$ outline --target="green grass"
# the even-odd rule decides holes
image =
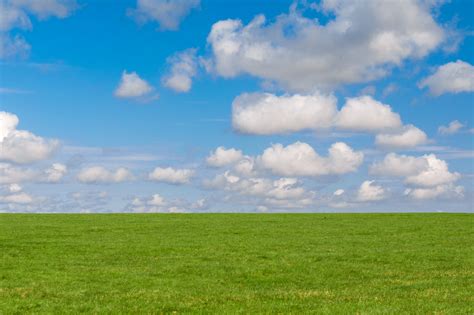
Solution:
[[[465,214],[193,214],[165,215],[153,214],[54,215],[4,214],[0,216],[0,313],[101,313],[180,313],[257,314],[261,313],[394,314],[473,314],[474,271],[473,244],[473,215]]]

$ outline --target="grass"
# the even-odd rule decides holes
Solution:
[[[40,215],[21,214],[1,214],[0,219],[0,314],[47,313],[63,314],[84,312],[105,314],[138,313],[178,313],[259,314],[263,313],[392,314],[473,314],[473,272],[474,216],[469,214],[171,214]]]

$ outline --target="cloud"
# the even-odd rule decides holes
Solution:
[[[459,132],[464,126],[464,125],[457,120],[453,120],[455,121],[451,121],[448,126],[440,126],[438,129],[438,133],[440,133],[442,135],[451,135]]]
[[[374,184],[374,181],[364,181],[359,188],[357,192],[357,195],[356,200],[360,202],[378,201],[386,198],[386,193],[383,187],[379,185]]]
[[[464,188],[461,186],[456,186],[452,184],[448,184],[444,185],[439,185],[434,187],[426,188],[409,188],[405,190],[404,194],[414,199],[421,200],[432,199],[441,197],[448,198],[460,198],[464,197]]]
[[[45,170],[45,180],[46,182],[55,183],[59,182],[64,177],[67,172],[67,166],[59,163],[53,163],[51,167]]]
[[[178,30],[180,22],[189,14],[192,9],[199,7],[200,3],[200,0],[137,0],[137,5],[136,9],[128,9],[128,15],[134,18],[138,23],[145,23],[150,21],[154,21],[158,22],[161,30]]]
[[[278,208],[301,208],[306,207],[314,203],[314,192],[305,190],[298,179],[284,177],[274,180],[258,177],[246,178],[242,178],[228,171],[221,174],[216,175],[213,179],[204,181],[204,185],[209,188],[218,189],[231,192],[236,193],[241,197],[249,197],[256,198],[255,201],[263,206],[265,205]]]
[[[395,129],[401,127],[402,123],[399,114],[393,112],[390,106],[377,101],[369,96],[360,96],[362,97],[348,98],[344,106],[338,114],[335,125],[340,129],[354,131],[373,132],[391,129]]]
[[[280,144],[275,144],[265,150],[262,155],[258,157],[259,162],[263,168],[270,170],[274,174],[285,176],[317,176],[333,174],[343,174],[356,171],[363,161],[363,153],[355,151],[343,142],[334,143],[329,149],[329,153],[328,157],[320,157],[317,153],[310,145],[300,142],[296,142],[285,147]]]
[[[445,36],[445,31],[437,25],[430,13],[432,6],[415,0],[399,1],[355,1],[351,2],[328,0],[321,2],[322,13],[335,16],[325,24],[320,24],[318,20],[304,17],[294,4],[288,14],[280,14],[274,22],[268,22],[263,15],[258,15],[246,25],[239,19],[229,19],[216,22],[212,27],[207,40],[212,52],[207,69],[228,79],[245,73],[267,81],[274,81],[287,90],[311,92],[318,88],[332,88],[341,84],[366,82],[385,76],[393,66],[400,66],[404,60],[412,58],[422,58],[439,46]]]
[[[3,59],[14,57],[16,56],[25,57],[29,54],[31,47],[24,39],[21,35],[17,34],[13,36],[9,33],[13,30],[32,30],[32,24],[29,15],[34,15],[40,20],[44,20],[50,17],[63,18],[68,17],[77,7],[75,0],[49,0],[45,1],[23,0],[11,0],[0,2],[0,58]]]
[[[121,98],[134,98],[143,96],[150,93],[153,89],[147,82],[139,77],[136,72],[126,73],[128,72],[124,71],[122,73],[121,79],[117,88],[114,93],[115,96]]]
[[[208,165],[215,167],[220,167],[235,163],[243,158],[242,151],[233,148],[227,149],[221,145],[213,152],[207,157],[206,161]]]
[[[0,161],[12,162],[22,164],[30,163],[50,158],[59,146],[59,141],[55,140],[49,140],[35,135],[28,131],[16,129],[19,122],[18,116],[7,112],[0,112]]]
[[[416,127],[412,125],[408,125],[395,132],[389,133],[377,134],[375,141],[376,145],[387,148],[396,149],[404,149],[411,148],[415,147],[419,145],[426,144],[428,141],[427,135],[423,131]]]
[[[182,52],[176,54],[167,60],[168,64],[170,64],[170,69],[169,73],[165,75],[162,79],[163,84],[167,87],[177,92],[183,93],[191,90],[192,84],[192,78],[196,75],[197,71],[197,66],[196,49],[189,49]]]
[[[21,58],[25,58],[30,54],[31,47],[24,39],[24,38],[18,35],[11,37],[4,34],[0,34],[0,59],[5,59],[17,56]]]
[[[111,171],[101,166],[93,166],[81,170],[77,176],[77,178],[80,182],[88,184],[109,183],[118,183],[134,179],[132,173],[127,169],[122,167],[115,170],[116,171]]]
[[[460,186],[454,186],[453,183],[457,181],[460,177],[459,173],[449,171],[448,164],[444,161],[438,158],[433,154],[416,157],[404,155],[398,155],[394,153],[390,153],[385,156],[384,160],[373,164],[370,168],[369,173],[375,175],[398,177],[403,177],[406,184],[413,187],[406,190],[406,195],[418,199],[434,198],[439,196],[446,195],[454,191],[459,195],[464,189]]]
[[[188,169],[176,169],[169,167],[165,168],[157,167],[148,175],[149,179],[154,181],[163,182],[174,184],[184,184],[189,183],[190,179],[193,175],[195,171]]]
[[[244,133],[263,135],[294,132],[306,129],[311,129],[326,128],[330,127],[337,111],[337,101],[335,97],[331,95],[328,96],[320,94],[306,95],[286,95],[278,96],[267,93],[254,93],[252,94],[244,93],[233,100],[232,123],[235,130]]]
[[[32,197],[28,194],[24,192],[18,192],[20,193],[15,193],[2,196],[1,194],[0,197],[0,203],[15,204],[31,204],[33,201],[33,197]]]
[[[457,61],[448,63],[437,68],[434,74],[422,80],[419,84],[419,88],[429,88],[431,95],[437,96],[447,93],[474,92],[474,66],[458,59]]]

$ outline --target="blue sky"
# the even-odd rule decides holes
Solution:
[[[341,1],[226,1],[184,0],[92,1],[54,0],[39,4],[34,1],[2,0],[0,8],[0,212],[91,212],[316,211],[473,211],[473,139],[474,44],[472,24],[474,10],[472,1],[363,1],[354,4]]]

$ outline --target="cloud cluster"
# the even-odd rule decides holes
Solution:
[[[82,169],[78,174],[77,179],[82,183],[89,184],[112,183],[118,183],[128,181],[134,178],[132,173],[127,169],[122,167],[118,168],[114,171],[109,170],[101,166],[93,166]]]
[[[300,181],[295,178],[284,177],[274,180],[268,178],[258,177],[245,178],[232,173],[229,171],[216,175],[213,179],[204,181],[205,186],[209,188],[222,190],[233,193],[237,193],[239,197],[248,198],[255,198],[255,202],[262,207],[268,207],[289,209],[294,208],[302,208],[310,206],[315,203],[315,193],[311,191],[306,191],[301,185]]]
[[[22,0],[7,0],[0,2],[0,59],[18,56],[26,57],[30,50],[30,46],[21,35],[17,34],[13,37],[9,32],[15,29],[24,30],[32,30],[32,23],[29,15],[33,15],[40,20],[44,20],[51,17],[62,18],[68,17],[77,7],[75,0],[52,0],[44,1]]]
[[[298,94],[277,96],[269,93],[244,93],[235,98],[232,105],[232,123],[235,130],[244,133],[263,135],[294,132],[307,129],[314,129],[329,128],[337,112],[337,101],[335,97],[331,95],[326,96],[321,94],[303,95]]]
[[[191,10],[200,6],[200,0],[137,0],[136,9],[128,9],[128,15],[134,18],[138,23],[145,23],[150,21],[154,21],[158,22],[161,30],[177,30],[182,20],[189,14]]]
[[[213,151],[206,159],[207,164],[213,167],[220,167],[231,164],[235,163],[241,160],[243,157],[242,151],[233,148],[227,149],[221,145]]]
[[[348,173],[356,171],[363,161],[363,153],[355,151],[346,144],[341,142],[335,143],[329,148],[327,157],[321,157],[310,145],[300,142],[296,142],[285,147],[280,144],[275,144],[271,147],[266,149],[258,159],[263,168],[270,170],[273,174],[284,176],[316,176],[336,174],[336,175]]]
[[[196,49],[188,49],[186,50],[175,54],[174,56],[170,57],[167,61],[170,66],[170,70],[162,79],[163,84],[167,87],[177,92],[182,93],[190,91],[192,85],[192,81],[193,77],[197,74],[197,70],[198,66],[196,54]]]
[[[52,156],[52,155],[59,146],[59,142],[56,140],[45,139],[25,130],[18,130],[17,127],[19,120],[16,115],[6,112],[0,112],[0,161],[12,162],[14,163],[25,164],[47,159]]]
[[[234,99],[233,103],[232,120],[233,126],[236,131],[244,133],[262,135],[281,134],[306,130],[334,129],[344,131],[378,133],[375,141],[377,145],[395,149],[411,148],[426,143],[428,139],[426,133],[412,125],[403,125],[399,114],[395,113],[389,105],[381,103],[370,96],[363,96],[348,98],[339,112],[337,108],[337,99],[331,95],[323,95],[318,93],[306,95],[295,94],[278,96],[268,93],[256,93],[250,94],[244,93]]]
[[[149,172],[148,178],[153,181],[170,183],[171,184],[185,184],[189,182],[195,171],[188,169],[176,169],[169,167],[165,168],[157,167],[150,174]]]
[[[135,98],[143,96],[149,94],[153,89],[148,82],[142,79],[138,76],[136,72],[127,73],[127,71],[123,71],[119,84],[114,93],[115,96],[121,98]]]
[[[442,135],[450,135],[458,133],[464,126],[464,125],[457,120],[453,120],[455,121],[451,121],[448,126],[441,126],[438,128],[438,132]]]
[[[406,59],[423,57],[436,48],[444,39],[446,33],[431,17],[431,7],[428,3],[414,0],[398,1],[354,1],[324,0],[319,7],[326,14],[335,16],[325,24],[320,24],[318,20],[304,17],[294,4],[288,14],[279,15],[274,22],[267,22],[263,15],[258,15],[245,26],[241,20],[231,19],[218,21],[212,27],[207,39],[212,51],[209,69],[217,74],[228,78],[243,74],[248,74],[262,79],[276,82],[286,90],[312,92],[316,89],[330,88],[342,84],[370,81],[384,76],[389,72],[391,67],[400,65]]]
[[[400,155],[393,153],[386,155],[382,161],[374,163],[370,168],[370,173],[374,175],[397,177],[403,177],[405,183],[411,187],[406,190],[406,195],[416,199],[426,199],[440,197],[462,196],[463,187],[453,185],[460,177],[459,173],[449,171],[447,163],[443,160],[439,159],[433,154],[425,155],[420,157],[416,157],[404,155]]]
[[[151,196],[147,197],[135,197],[126,207],[125,211],[140,212],[168,212],[172,213],[192,211],[199,210],[203,210],[207,208],[207,200],[203,198],[199,199],[194,202],[190,202],[183,200],[178,199],[170,200],[157,193]]]
[[[386,198],[386,194],[385,190],[382,186],[374,184],[374,181],[364,181],[359,188],[357,192],[357,195],[356,200],[360,202],[378,201]]]
[[[447,93],[474,92],[474,66],[466,62],[459,60],[456,61],[448,63],[437,68],[435,72],[430,76],[422,80],[419,84],[419,88],[428,88],[432,95],[437,96]]]

